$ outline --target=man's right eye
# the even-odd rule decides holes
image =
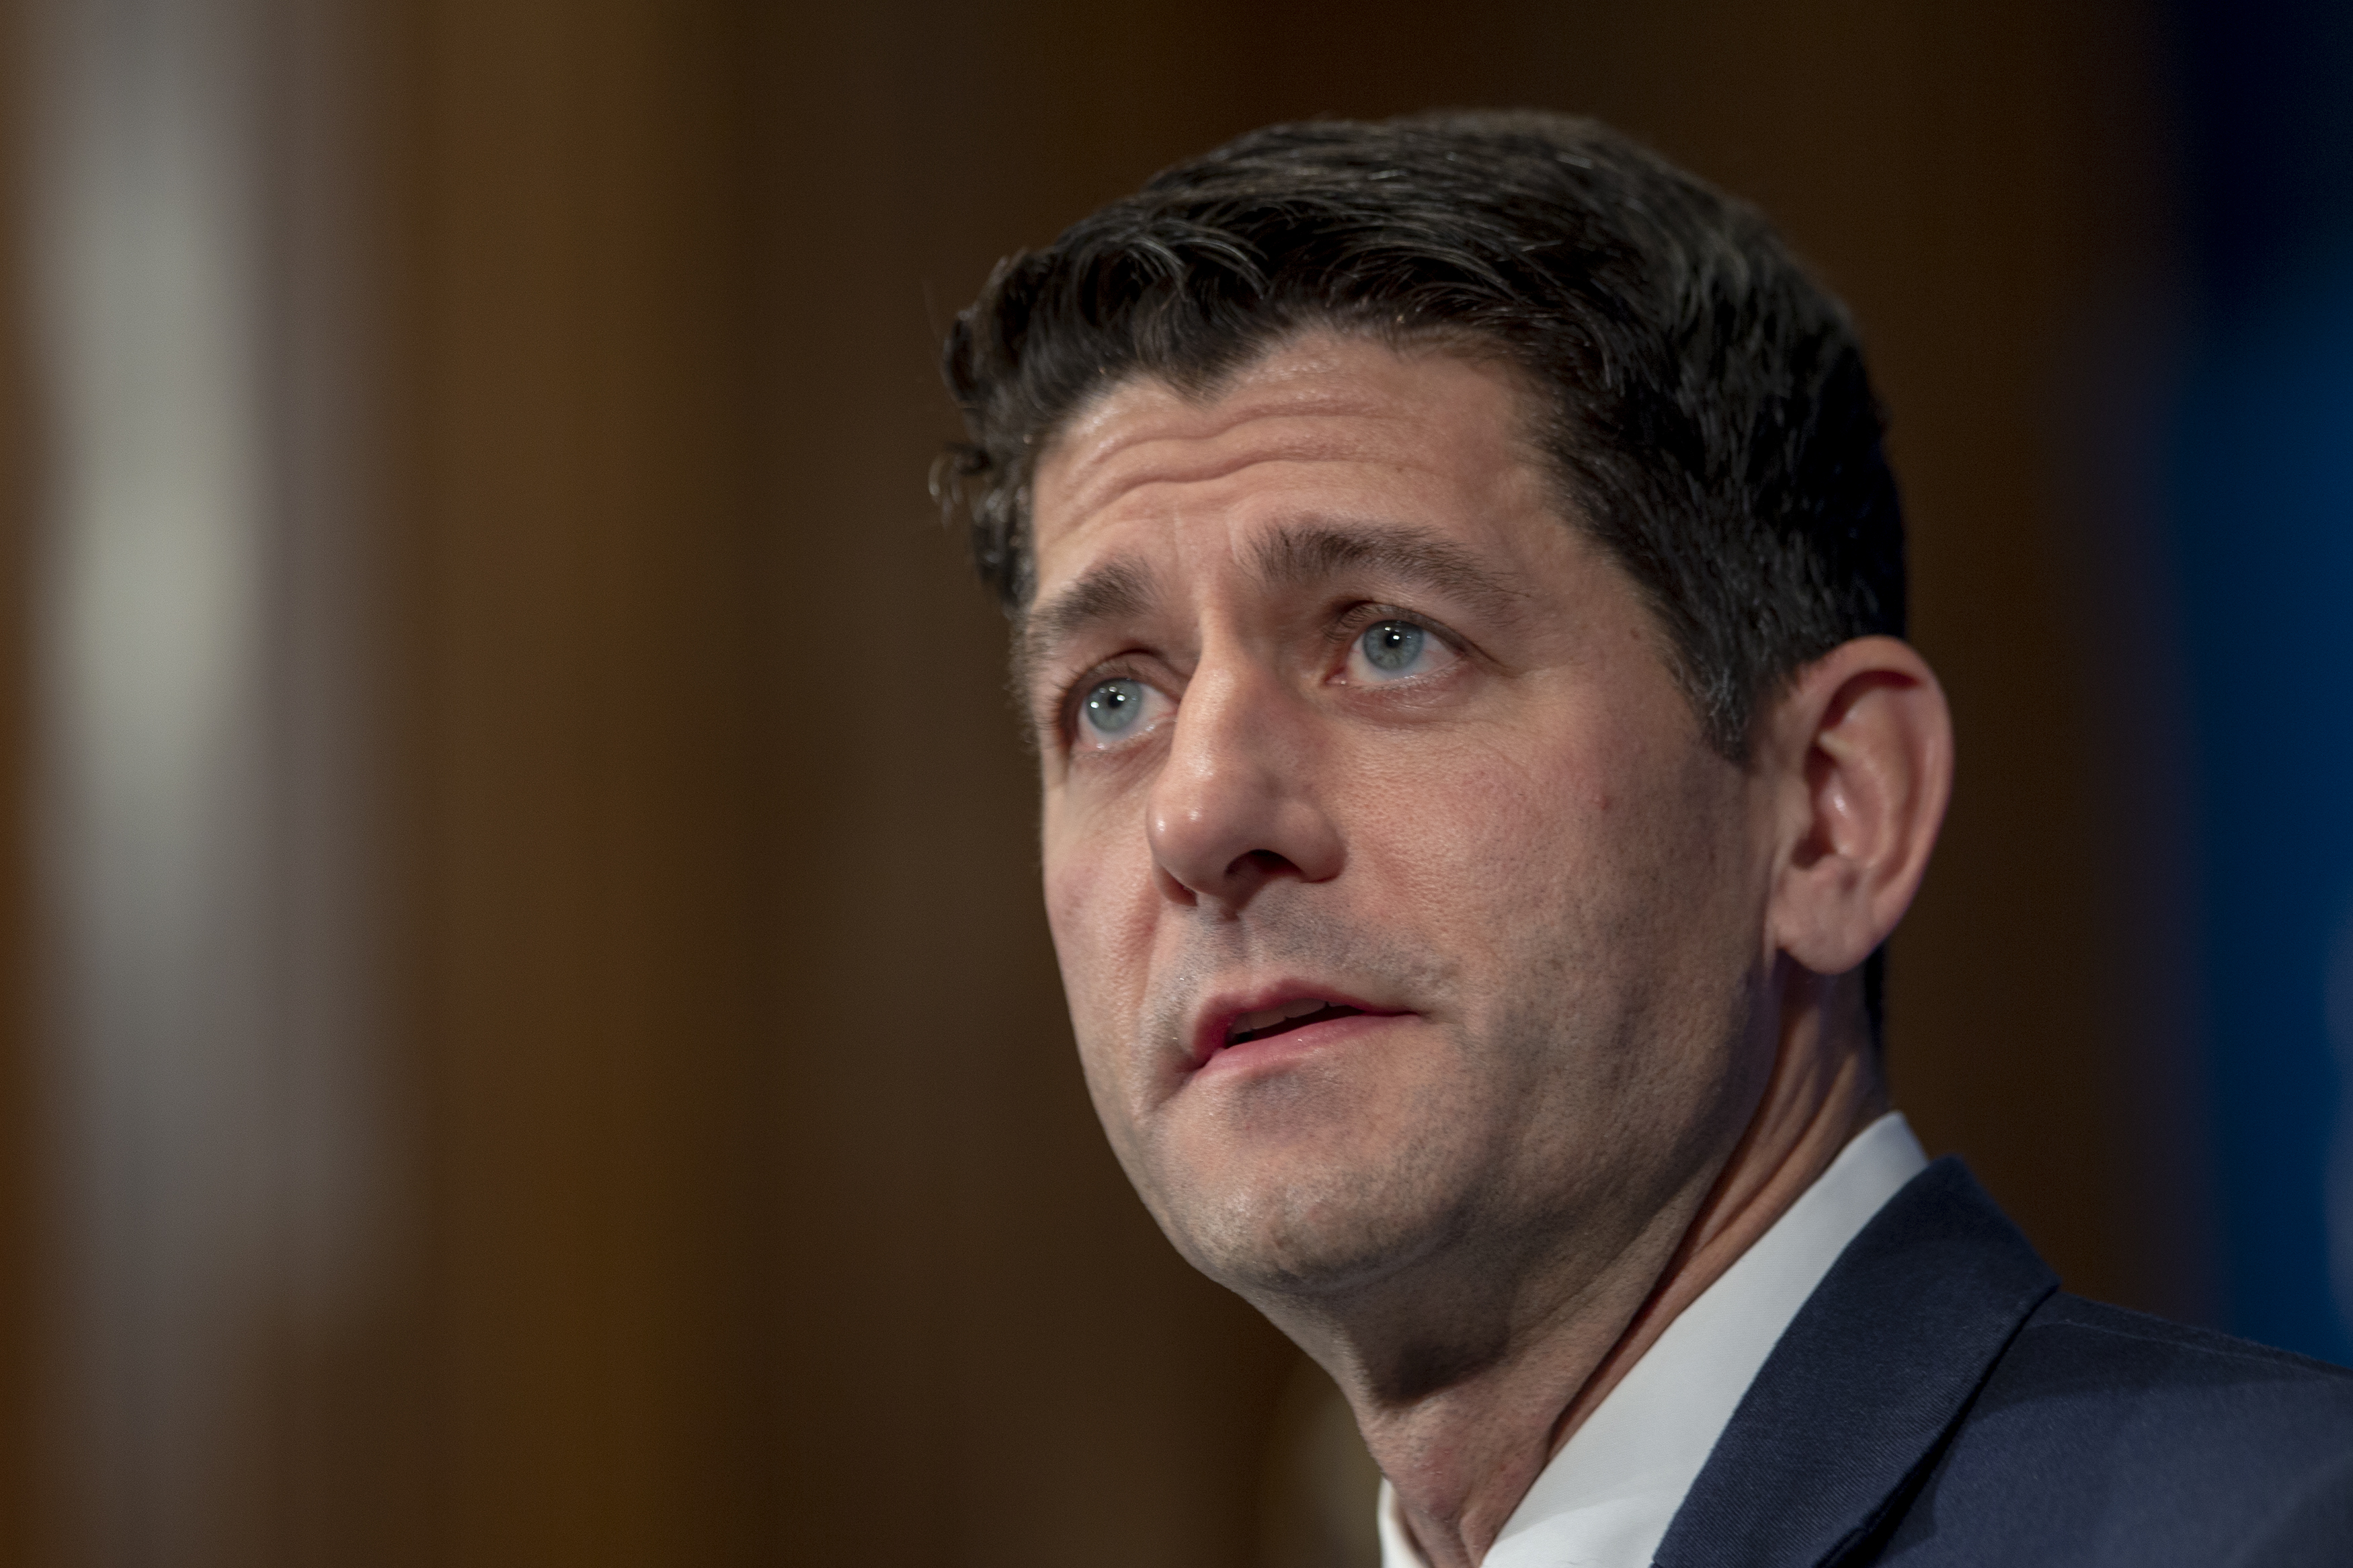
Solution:
[[[1155,688],[1135,679],[1122,677],[1099,681],[1085,691],[1079,705],[1076,740],[1081,746],[1101,747],[1117,743],[1145,730],[1156,719],[1166,700]]]

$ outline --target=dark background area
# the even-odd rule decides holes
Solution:
[[[1892,958],[1890,1049],[1897,1098],[1933,1153],[1962,1152],[2077,1291],[2347,1356],[2327,1242],[2338,1080],[2326,976],[2353,900],[2348,537],[2353,271],[2348,24],[2327,6],[1799,1],[1491,5],[757,5],[751,0],[259,0],[231,16],[255,67],[269,424],[292,473],[330,404],[348,461],[331,615],[301,504],[274,501],[276,658],[299,685],[310,647],[341,648],[329,742],[365,1054],[377,1198],[337,1234],[355,1263],[326,1291],[289,1263],[180,1349],[220,1385],[200,1418],[88,1411],[110,1358],[165,1353],[90,1326],[73,1144],[74,1026],[54,1002],[73,936],[39,799],[60,700],[44,677],[60,415],[40,344],[37,114],[13,115],[0,372],[3,623],[0,927],[0,1311],[12,1423],[0,1447],[0,1557],[33,1564],[1303,1563],[1282,1535],[1297,1357],[1244,1306],[1186,1270],[1126,1189],[1085,1104],[1035,890],[1032,784],[1002,688],[1002,626],[925,498],[926,468],[955,426],[933,368],[939,333],[993,264],[1176,159],[1270,120],[1525,103],[1599,114],[1771,213],[1863,323],[1913,521],[1916,640],[1947,681],[1959,722],[1960,782],[1942,847]],[[16,98],[34,101],[42,6],[16,0]],[[300,1141],[302,1114],[265,1073],[254,1124]],[[297,901],[274,984],[306,984]],[[264,821],[307,821],[300,770]]]

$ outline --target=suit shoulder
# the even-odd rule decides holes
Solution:
[[[2327,1539],[2353,1494],[2353,1371],[2226,1336],[2058,1293],[2037,1307],[2004,1350],[1913,1500],[1883,1563],[2015,1561],[2147,1565],[2300,1562],[2296,1542]]]
[[[2088,1358],[2118,1370],[2164,1371],[2195,1379],[2247,1377],[2263,1383],[2309,1383],[2316,1395],[2353,1399],[2353,1370],[2219,1332],[2084,1299],[2062,1291],[2052,1295],[2024,1323],[2016,1350],[2034,1350],[2046,1335],[2063,1342],[2070,1356]]]
[[[2013,1432],[2022,1427],[2097,1447],[2114,1445],[2145,1466],[2202,1465],[2225,1447],[2244,1462],[2269,1454],[2305,1464],[2320,1456],[2353,1450],[2353,1371],[2239,1339],[2059,1293],[2037,1308],[1997,1363],[1966,1422]]]

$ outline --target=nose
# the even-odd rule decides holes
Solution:
[[[1176,900],[1239,913],[1267,883],[1287,877],[1313,884],[1338,875],[1345,858],[1344,842],[1323,804],[1325,786],[1312,715],[1274,680],[1243,668],[1212,668],[1206,664],[1196,670],[1178,708],[1169,749],[1146,805],[1152,853],[1164,892]]]

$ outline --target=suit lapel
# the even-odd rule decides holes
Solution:
[[[1673,1521],[1656,1557],[1661,1568],[1805,1568],[1832,1561],[1878,1525],[1958,1418],[2027,1315],[2057,1288],[2055,1278],[1957,1159],[1947,1157],[1910,1182],[1852,1242],[1790,1325],[1748,1390]]]

